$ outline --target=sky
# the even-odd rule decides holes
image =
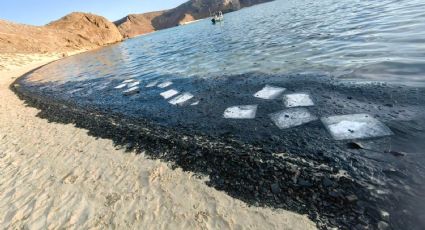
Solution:
[[[21,23],[33,25],[43,25],[49,22],[60,18],[69,13],[76,11],[87,12],[103,16],[107,18],[111,21],[117,20],[131,13],[142,13],[173,8],[188,0],[105,0],[0,0],[0,19]]]

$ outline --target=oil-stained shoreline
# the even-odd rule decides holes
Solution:
[[[144,151],[147,156],[172,162],[175,166],[209,176],[210,185],[250,204],[263,205],[306,213],[322,227],[326,225],[350,228],[369,225],[375,227],[384,222],[396,227],[410,222],[411,229],[415,227],[418,216],[389,219],[380,211],[384,210],[393,213],[391,208],[396,200],[391,194],[375,197],[366,187],[372,183],[370,173],[381,170],[384,164],[372,162],[366,152],[347,149],[346,142],[331,141],[319,121],[280,135],[277,129],[264,139],[264,130],[260,129],[258,134],[248,135],[248,129],[235,135],[227,130],[214,127],[207,128],[214,123],[199,127],[201,131],[197,131],[193,122],[180,125],[176,123],[167,126],[161,121],[152,121],[141,116],[116,112],[107,107],[86,103],[80,104],[58,97],[52,97],[55,93],[46,91],[40,92],[33,86],[28,87],[25,79],[30,73],[15,81],[11,88],[30,105],[41,110],[39,116],[53,122],[70,123],[88,130],[91,135],[103,138],[112,139],[116,145],[140,152]],[[317,100],[319,107],[338,113],[356,107],[340,108],[338,103],[332,107],[320,106],[320,100],[329,97],[328,93],[331,88],[344,91],[352,97],[357,98],[361,95],[371,101],[383,104],[379,113],[384,117],[388,109],[393,109],[400,105],[404,105],[423,108],[424,100],[416,96],[424,92],[423,89],[408,90],[391,86],[379,86],[379,90],[372,90],[377,86],[346,87],[310,79],[284,82],[277,76],[269,76],[261,81],[254,75],[249,75],[225,77],[228,84],[206,84],[200,89],[208,89],[200,98],[207,98],[213,91],[215,96],[222,96],[232,102],[240,102],[245,95],[231,90],[239,87],[250,88],[264,84],[264,80],[299,90],[308,90],[314,95],[319,95],[323,98]],[[398,99],[397,102],[381,102],[389,91]],[[388,137],[372,141],[375,148],[388,142]],[[232,121],[231,129],[245,126]],[[224,103],[213,99],[208,101],[219,105]],[[335,100],[331,97],[326,105],[334,104]],[[235,99],[225,95],[230,92]],[[391,129],[399,126],[390,124]],[[416,169],[423,173],[423,167]],[[340,176],[345,171],[348,176]],[[261,122],[256,128],[265,125]],[[417,181],[424,176],[419,174]],[[159,107],[170,106],[165,103]]]

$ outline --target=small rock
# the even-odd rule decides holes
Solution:
[[[408,154],[404,152],[394,151],[385,151],[385,153],[388,153],[394,155],[392,156],[400,157],[405,156]]]
[[[129,150],[133,148],[134,147],[133,143],[129,143],[125,145],[125,149]]]
[[[388,221],[389,221],[389,216],[391,215],[387,212],[383,210],[380,210],[380,214],[382,219]]]
[[[347,147],[350,149],[364,149],[364,147],[361,143],[355,142],[349,142],[348,144],[347,142]]]
[[[383,221],[379,221],[378,224],[378,229],[380,230],[384,230],[389,229],[389,224]]]
[[[220,178],[217,180],[218,185],[222,186],[223,184],[224,186],[224,180]]]
[[[327,177],[325,177],[322,182],[323,186],[325,187],[329,187],[333,185],[333,182]]]
[[[330,194],[328,195],[335,198],[339,198],[341,194],[339,192],[335,191],[331,191],[327,194]]]
[[[298,181],[298,185],[299,185],[303,187],[310,187],[312,184],[309,182],[303,179],[299,179]]]
[[[271,140],[276,142],[280,141],[280,138],[278,136],[274,135],[272,135],[271,138]]]
[[[350,96],[348,96],[347,99],[350,99],[348,100],[354,99]]]
[[[281,192],[281,190],[278,184],[276,183],[275,183],[271,185],[271,189],[272,193],[277,194]]]
[[[346,196],[347,201],[350,202],[354,202],[358,200],[358,197],[355,195],[350,195]]]
[[[366,225],[363,225],[359,223],[359,225],[358,223],[355,227],[356,230],[359,230],[368,229],[364,226]]]

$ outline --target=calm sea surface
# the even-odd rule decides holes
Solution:
[[[188,25],[165,30],[132,39],[113,46],[62,60],[38,71],[45,81],[75,81],[99,78],[107,80],[135,77],[144,80],[166,76],[185,77],[207,77],[215,75],[230,75],[250,72],[279,73],[316,73],[327,74],[343,79],[352,79],[366,81],[380,81],[414,85],[425,85],[425,2],[421,0],[392,0],[376,1],[354,0],[347,1],[333,0],[314,1],[310,0],[279,0],[273,2],[256,6],[225,15],[225,22],[213,26],[208,19]]]

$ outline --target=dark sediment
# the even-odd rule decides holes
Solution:
[[[71,123],[88,130],[90,135],[113,140],[116,145],[138,152],[145,152],[146,156],[162,159],[177,167],[209,176],[208,184],[252,205],[286,209],[307,214],[323,229],[334,226],[344,229],[377,229],[387,224],[394,229],[420,229],[425,226],[424,195],[425,103],[425,89],[403,87],[380,84],[344,84],[321,76],[275,76],[260,74],[250,74],[203,79],[199,78],[182,79],[174,77],[174,88],[192,92],[201,103],[197,106],[175,107],[158,97],[159,89],[144,90],[128,98],[112,87],[120,83],[116,80],[102,90],[94,90],[103,80],[88,80],[84,82],[69,82],[62,85],[30,82],[30,72],[16,81],[11,88],[29,105],[40,109],[39,117],[60,123]],[[319,121],[286,130],[280,130],[270,121],[268,114],[284,109],[282,100],[264,101],[251,96],[266,84],[270,84],[285,87],[290,92],[309,92],[317,105],[308,109],[319,117],[338,114],[371,113],[392,129],[394,136],[358,141],[360,148],[353,148],[352,141],[334,141]],[[226,120],[221,117],[225,107],[244,104],[259,104],[257,116],[254,120]],[[72,94],[63,93],[78,88],[85,89]],[[402,152],[407,154],[393,154]]]

